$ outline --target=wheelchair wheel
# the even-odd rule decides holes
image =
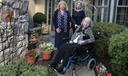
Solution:
[[[87,68],[91,70],[95,68],[96,64],[96,60],[93,58],[91,58],[88,63],[87,66]]]

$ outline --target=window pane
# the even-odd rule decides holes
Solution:
[[[108,18],[108,8],[98,8],[97,11],[98,11],[97,14],[97,19],[98,23],[100,21],[106,22]]]
[[[128,0],[119,0],[118,5],[128,5]]]
[[[98,0],[98,6],[108,5],[108,0]]]
[[[108,12],[109,2],[108,1],[110,0],[95,0],[95,3],[97,8],[97,12],[95,16],[96,21],[100,21],[104,22],[108,21]]]
[[[102,0],[98,0],[98,5],[102,5]]]
[[[117,10],[117,17],[116,22],[120,24],[128,25],[128,8],[124,8],[118,7]]]
[[[97,9],[97,11],[99,11],[97,15],[97,20],[98,22],[101,21],[101,9]]]
[[[107,5],[108,5],[108,0],[104,0],[104,4]]]

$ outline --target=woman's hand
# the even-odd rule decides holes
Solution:
[[[58,27],[56,30],[57,33],[60,33],[61,31],[60,27],[59,29]]]
[[[73,41],[69,41],[70,44],[73,44]]]
[[[78,26],[79,25],[75,24],[75,28],[78,28]]]

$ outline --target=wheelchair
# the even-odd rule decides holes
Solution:
[[[73,51],[75,52],[72,54],[73,55],[68,58],[68,64],[67,62],[66,66],[64,66],[63,70],[64,74],[70,66],[72,69],[72,76],[77,76],[76,71],[76,66],[81,64],[86,65],[88,66],[86,67],[90,70],[94,69],[96,65],[96,63],[95,54],[93,50],[87,46],[88,47],[84,46],[86,47],[80,51],[81,53],[80,55],[77,51],[77,50],[74,49]],[[72,39],[70,38],[65,38],[63,39],[65,43],[70,43],[68,42]],[[84,35],[83,39],[89,39],[90,38],[86,33],[85,36]],[[79,33],[77,29],[74,34],[78,35],[77,36],[77,39],[79,37]],[[61,64],[63,62],[60,62],[60,66]],[[89,45],[93,45],[91,44],[93,43],[89,44]]]
[[[86,48],[80,52],[82,52],[82,54],[80,55],[76,53],[78,52],[74,52],[72,56],[69,57],[67,65],[65,66],[64,67],[63,71],[66,72],[71,66],[72,72],[72,76],[77,76],[76,71],[76,67],[80,65],[80,64],[85,65],[87,65],[87,69],[89,70],[93,70],[95,68],[96,64],[95,54],[91,49],[87,48]],[[60,62],[60,64],[61,64],[61,63]]]

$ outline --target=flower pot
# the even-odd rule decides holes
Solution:
[[[107,76],[112,76],[112,74],[110,73],[108,73]]]
[[[51,52],[47,51],[43,51],[42,54],[42,59],[45,60],[50,60],[51,58]]]
[[[31,64],[35,64],[36,60],[37,59],[33,56],[27,55],[26,57],[26,61],[27,63],[33,65]]]

